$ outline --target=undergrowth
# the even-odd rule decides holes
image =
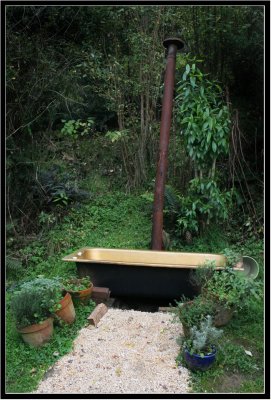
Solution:
[[[262,297],[260,301],[251,300],[246,308],[233,317],[229,324],[223,327],[224,333],[219,345],[217,358],[215,364],[211,369],[204,372],[196,371],[191,372],[191,392],[196,393],[264,393],[264,387],[264,293],[262,293]],[[263,281],[264,275],[263,246],[262,241],[251,238],[240,244],[237,243],[233,244],[228,240],[226,234],[218,230],[214,229],[215,230],[207,232],[206,236],[195,239],[193,245],[187,246],[185,251],[206,252],[220,253],[224,248],[228,247],[243,255],[247,255],[256,259],[259,264],[259,274],[256,280]],[[179,363],[184,364],[181,349],[177,359]],[[249,351],[252,355],[247,354],[245,351]]]
[[[25,345],[17,332],[8,306],[11,293],[18,282],[35,277],[40,274],[49,277],[59,275],[64,277],[76,272],[75,264],[61,261],[62,257],[84,246],[110,248],[145,249],[150,248],[151,226],[151,215],[148,202],[139,195],[132,194],[128,195],[118,191],[112,192],[106,191],[101,182],[96,182],[100,190],[87,204],[73,207],[60,223],[24,247],[16,249],[16,256],[20,261],[20,267],[12,269],[7,283],[6,378],[7,392],[12,393],[33,391],[46,371],[57,359],[71,350],[73,341],[78,331],[86,322],[86,318],[93,306],[76,308],[77,318],[74,325],[63,327],[56,327],[53,340],[41,349],[33,349]],[[235,392],[239,393],[262,392],[264,383],[263,378],[263,299],[259,302],[251,302],[249,309],[236,316],[224,329],[225,334],[218,353],[218,358],[213,368],[203,373],[199,372],[191,372],[191,392],[202,393],[208,392],[212,393]],[[173,240],[170,250],[190,252],[203,252],[220,253],[227,247],[255,258],[260,266],[259,280],[263,280],[263,246],[260,240],[250,239],[233,242],[232,237],[223,227],[215,226],[207,230],[205,235],[193,238],[193,243],[189,245]],[[250,351],[252,356],[246,355],[245,350]]]
[[[93,308],[93,303],[86,307],[83,306],[76,308],[76,322],[69,326],[55,327],[53,339],[41,349],[34,349],[24,344],[20,336],[15,329],[15,323],[10,312],[9,303],[12,292],[20,281],[31,279],[40,274],[49,277],[60,276],[64,277],[76,273],[75,264],[61,261],[62,257],[83,246],[117,248],[148,248],[150,235],[150,220],[144,199],[139,196],[127,195],[121,192],[116,192],[112,194],[101,194],[88,204],[72,209],[69,215],[63,218],[63,222],[50,230],[40,239],[34,241],[27,246],[17,250],[17,257],[21,257],[23,261],[19,268],[12,269],[7,283],[6,336],[6,389],[7,393],[30,392],[34,390],[47,369],[60,357],[72,350],[73,341],[81,327],[86,324],[86,319]]]
[[[86,325],[88,315],[91,313],[95,306],[95,303],[91,301],[88,306],[78,305],[76,308],[76,319],[74,323],[70,325],[54,326],[54,331],[53,336],[49,343],[40,348],[33,348],[27,345],[23,342],[21,337],[15,328],[15,323],[9,311],[9,302],[11,295],[8,293],[7,300],[6,327],[6,393],[29,393],[36,389],[39,382],[43,377],[48,368],[56,362],[60,358],[72,350],[73,342],[77,335],[79,330]]]

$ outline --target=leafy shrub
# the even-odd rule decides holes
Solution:
[[[54,164],[50,169],[46,170],[42,170],[38,175],[38,185],[36,181],[35,190],[37,195],[43,194],[45,197],[47,205],[57,204],[65,206],[69,203],[76,201],[80,201],[88,199],[90,197],[90,193],[86,191],[78,189],[77,179],[75,175],[69,172],[61,172],[60,166]]]
[[[61,120],[64,124],[63,128],[61,129],[61,133],[62,133],[66,136],[73,137],[71,138],[77,139],[79,135],[82,136],[89,134],[93,132],[92,127],[93,129],[94,122],[93,118],[89,117],[86,121],[82,121],[81,119],[75,120],[71,120],[65,121],[67,120]]]
[[[18,258],[16,258],[10,255],[7,255],[6,258],[6,269],[8,277],[17,277],[21,272],[23,267],[22,265],[22,261]]]
[[[16,320],[16,324],[17,328],[23,328],[29,325],[36,324],[46,319],[50,315],[48,308],[41,304],[41,298],[38,292],[28,292],[27,290],[23,290],[18,292],[15,292],[11,301],[11,309],[14,316]]]
[[[226,264],[228,267],[232,267],[236,265],[238,261],[240,261],[242,257],[240,253],[234,250],[229,248],[225,248],[223,251],[223,254],[226,258]]]
[[[200,291],[202,287],[204,287],[208,282],[215,272],[215,261],[209,261],[199,266],[194,270],[191,270],[190,274],[189,279],[192,285],[198,289]]]
[[[176,307],[173,311],[175,315],[181,322],[184,326],[188,328],[192,328],[192,326],[199,326],[202,320],[208,315],[215,316],[215,305],[212,300],[203,298],[205,297],[200,295],[196,297],[191,301],[187,301],[187,299],[183,296],[181,301],[176,302]]]
[[[204,296],[226,307],[233,307],[236,309],[240,309],[248,307],[253,298],[259,300],[261,291],[262,285],[259,281],[255,281],[235,272],[232,268],[227,267],[220,271],[216,271],[211,278],[205,285],[203,289],[204,291]]]
[[[62,295],[62,286],[60,280],[57,278],[49,279],[41,276],[35,279],[21,283],[18,290],[13,293],[11,301],[11,309],[16,321],[17,328],[22,328],[29,325],[38,323],[49,317],[51,314],[59,308],[59,302],[63,296]]]
[[[63,287],[68,291],[79,291],[87,289],[90,287],[91,283],[90,277],[87,276],[80,279],[73,277],[68,278],[63,281]]]
[[[221,87],[214,81],[212,82],[207,79],[205,74],[202,73],[194,62],[192,65],[186,64],[182,79],[178,84],[177,93],[178,91],[177,101],[179,104],[179,111],[177,119],[183,128],[182,132],[186,140],[187,150],[195,165],[195,168],[202,172],[207,169],[210,170],[210,176],[214,179],[215,165],[215,161],[219,155],[226,154],[229,148],[228,140],[230,128],[230,117],[228,107],[223,103]]]
[[[191,327],[190,336],[183,344],[184,348],[185,348],[192,354],[198,354],[203,357],[205,355],[212,352],[212,346],[216,345],[217,341],[223,335],[223,330],[220,330],[212,326],[212,317],[208,314],[201,322],[199,328],[195,326]]]

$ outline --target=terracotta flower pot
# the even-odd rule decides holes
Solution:
[[[76,304],[80,303],[83,304],[87,304],[89,301],[92,293],[93,287],[93,283],[91,283],[89,288],[80,291],[76,291],[68,290],[68,291],[72,296],[73,299]]]
[[[66,294],[60,302],[62,308],[55,312],[56,315],[66,323],[68,324],[72,324],[74,322],[76,315],[74,306],[71,295],[67,292]]]
[[[50,317],[39,324],[36,324],[30,325],[24,328],[18,329],[17,329],[19,333],[21,333],[23,341],[34,347],[38,347],[43,345],[44,344],[49,341],[53,333],[53,318]]]

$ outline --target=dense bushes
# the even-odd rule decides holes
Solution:
[[[222,91],[214,85],[210,85],[208,101],[217,94],[240,111],[234,125],[236,129],[230,135],[236,139],[230,146],[230,157],[216,162],[216,170],[224,177],[230,175],[232,183],[223,180],[219,186],[220,198],[233,182],[244,192],[244,213],[250,217],[251,225],[257,221],[254,204],[258,192],[254,195],[241,171],[246,166],[246,171],[254,170],[261,181],[263,153],[262,110],[258,87],[262,84],[263,7],[212,7],[190,6],[124,7],[36,6],[32,7],[10,6],[7,10],[7,207],[8,222],[15,233],[36,231],[37,217],[42,212],[47,212],[48,198],[63,206],[79,196],[79,182],[73,187],[67,187],[66,182],[56,182],[61,186],[55,194],[50,187],[44,194],[41,187],[37,190],[36,176],[42,171],[50,170],[52,161],[62,161],[62,167],[70,174],[71,166],[79,172],[106,174],[115,179],[128,191],[147,185],[154,177],[157,158],[162,89],[164,51],[161,44],[165,36],[181,30],[189,52],[199,59],[200,70],[209,74],[209,82],[216,78],[220,79]],[[195,165],[191,165],[183,147],[188,144],[188,136],[180,137],[176,113],[174,113],[172,138],[169,168],[169,182],[184,195],[190,180],[194,178]],[[195,95],[201,74],[193,62],[185,66],[187,58],[177,56],[177,82],[186,77],[181,83]],[[208,130],[205,137],[209,154],[217,153],[230,142],[229,134],[219,142],[211,140]],[[227,110],[221,106],[218,111],[212,106],[202,125],[207,124],[213,125],[217,115],[222,114],[227,123]],[[216,126],[216,139],[223,128],[221,124]],[[191,118],[183,109],[181,118]],[[247,78],[252,69],[254,80]],[[194,156],[190,142],[189,156]],[[106,135],[107,131],[115,133],[114,137]],[[197,102],[204,99],[203,95],[197,97]],[[182,98],[184,105],[188,98]],[[82,159],[79,153],[86,153]],[[175,110],[180,109],[176,102]],[[247,198],[253,203],[248,205]]]

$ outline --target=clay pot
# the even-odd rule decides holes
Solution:
[[[56,315],[66,323],[68,324],[72,324],[74,322],[76,315],[74,306],[71,295],[67,292],[66,294],[60,302],[62,308],[55,312]]]
[[[18,329],[17,329],[20,334],[22,335],[22,340],[23,338],[24,342],[34,347],[39,347],[49,341],[53,333],[53,318],[50,317],[41,323],[40,324],[36,324],[30,325],[24,328]]]
[[[68,290],[68,292],[72,295],[73,301],[74,299],[75,304],[81,303],[82,304],[88,304],[89,301],[92,293],[93,287],[93,283],[91,283],[90,287],[86,289],[80,291],[76,291]]]

